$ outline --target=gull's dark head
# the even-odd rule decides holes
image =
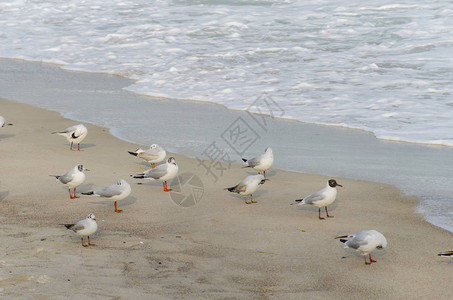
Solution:
[[[333,188],[338,187],[336,186],[342,187],[343,187],[343,186],[337,183],[336,180],[332,179],[331,178],[328,182],[329,186]]]
[[[166,161],[170,164],[177,165],[176,162],[175,158],[173,157],[171,157]]]

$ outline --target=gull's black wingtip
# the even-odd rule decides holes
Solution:
[[[130,175],[131,177],[139,179],[143,179],[146,177],[143,175]]]

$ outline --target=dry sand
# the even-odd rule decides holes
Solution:
[[[239,195],[228,193],[224,188],[235,184],[244,177],[255,172],[234,164],[216,183],[195,160],[175,154],[181,172],[198,175],[204,187],[204,195],[196,206],[188,207],[177,205],[159,183],[147,182],[141,185],[128,175],[147,170],[147,164],[127,153],[141,146],[119,140],[110,135],[107,129],[86,124],[90,133],[81,145],[82,151],[71,151],[65,138],[50,133],[78,123],[54,113],[19,103],[0,100],[0,114],[15,125],[0,128],[0,220],[1,224],[0,269],[0,298],[5,299],[326,299],[444,299],[451,297],[453,276],[451,259],[436,256],[438,251],[451,249],[453,235],[424,221],[422,217],[414,212],[418,199],[404,196],[393,186],[344,178],[336,178],[343,186],[329,212],[336,217],[322,221],[318,220],[316,208],[290,205],[293,201],[324,187],[327,177],[273,170],[267,174],[270,180],[253,195],[258,204],[246,205]],[[107,186],[124,177],[132,186],[131,196],[118,203],[120,214],[114,212],[113,203],[99,198],[84,196],[78,199],[69,199],[67,188],[48,175],[59,175],[79,163],[90,169],[84,184],[77,189],[78,193]],[[373,252],[374,264],[367,266],[359,254],[343,246],[335,237],[364,229],[375,229],[387,236],[388,248]],[[92,237],[93,247],[81,247],[80,239],[58,224],[78,221],[93,212],[98,219],[99,231]]]

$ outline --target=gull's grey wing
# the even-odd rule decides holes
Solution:
[[[324,190],[319,190],[321,191],[316,192],[313,194],[308,196],[303,199],[304,203],[309,204],[313,204],[324,199],[324,195],[323,194]]]
[[[149,160],[153,160],[159,158],[159,154],[157,150],[156,152],[155,149],[151,149],[151,151],[149,150],[147,150],[143,152],[138,154],[138,156],[144,159]]]
[[[356,249],[356,250],[360,248],[360,247],[365,245],[369,243],[366,241],[359,240],[355,239],[351,239],[353,240],[350,240],[345,243],[349,248]]]
[[[241,192],[245,192],[245,191],[247,187],[245,184],[241,184],[241,183],[237,185],[234,190],[235,191],[238,193]]]
[[[67,172],[59,177],[58,180],[64,184],[66,184],[70,182],[73,178],[74,170],[71,170]]]
[[[259,165],[259,164],[262,159],[263,155],[260,155],[247,161],[249,166],[253,168],[254,167],[258,165]]]
[[[85,223],[84,221],[86,220],[82,220],[78,222],[71,228],[69,228],[75,232],[85,229]]]
[[[167,174],[167,164],[162,164],[153,169],[147,170],[144,174],[146,179],[147,178],[158,179],[162,177]]]
[[[74,133],[78,128],[78,126],[76,125],[66,128],[63,132],[60,133]]]
[[[102,197],[106,197],[108,198],[119,195],[123,192],[123,188],[119,185],[117,185],[115,184],[104,188],[100,190],[95,191],[94,194],[98,195]]]
[[[368,244],[369,243],[368,239],[371,235],[370,233],[366,232],[359,232],[359,233],[349,235],[353,237],[353,239],[349,240],[345,243],[349,248],[358,249],[362,246],[364,246]]]

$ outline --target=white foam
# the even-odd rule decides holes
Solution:
[[[265,92],[285,110],[282,117],[311,123],[368,130],[381,139],[438,145],[453,146],[453,107],[451,97],[453,90],[451,50],[453,45],[449,24],[452,11],[447,0],[436,1],[423,0],[413,3],[405,0],[395,3],[382,0],[371,5],[355,0],[340,3],[330,0],[319,2],[270,0],[249,2],[245,0],[212,2],[162,0],[158,1],[136,0],[133,5],[123,0],[104,1],[100,0],[82,1],[68,0],[63,3],[53,0],[34,2],[17,0],[0,3],[1,16],[0,23],[0,56],[53,63],[72,70],[120,75],[137,81],[125,89],[145,95],[213,102],[234,109],[245,109]]]

